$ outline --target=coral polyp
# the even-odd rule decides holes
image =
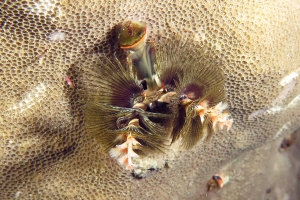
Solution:
[[[188,42],[183,43],[177,38],[171,40],[165,44],[161,44],[156,52],[154,42],[146,41],[147,29],[145,22],[127,21],[118,26],[117,32],[121,48],[125,50],[128,56],[126,63],[121,63],[115,56],[111,59],[105,56],[97,58],[93,67],[85,69],[85,78],[83,82],[86,88],[85,93],[87,101],[85,108],[85,113],[88,132],[98,139],[104,149],[123,166],[129,170],[139,167],[135,162],[147,155],[155,155],[155,152],[164,152],[171,145],[178,140],[182,147],[188,149],[197,144],[199,140],[204,139],[208,140],[213,134],[224,129],[228,131],[231,127],[233,122],[229,112],[224,86],[225,79],[219,67],[215,64],[200,55],[199,58],[189,56],[186,50],[190,48]]]

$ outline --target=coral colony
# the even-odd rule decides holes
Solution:
[[[233,120],[230,116],[224,88],[224,77],[219,68],[212,64],[199,58],[191,57],[187,54],[179,53],[186,45],[179,45],[177,49],[166,46],[157,51],[154,42],[147,41],[147,27],[145,22],[127,20],[117,27],[117,35],[120,46],[127,54],[127,63],[123,64],[116,58],[103,57],[98,60],[95,67],[90,71],[89,80],[92,84],[87,84],[87,101],[85,111],[88,132],[97,138],[104,150],[108,152],[111,157],[116,159],[120,165],[129,170],[139,167],[134,161],[155,152],[162,152],[177,140],[184,149],[192,148],[200,139],[209,139],[215,133],[223,129],[228,131],[232,127]]]

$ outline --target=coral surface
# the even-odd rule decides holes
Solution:
[[[300,66],[300,0],[276,1],[233,0],[217,1],[142,1],[68,0],[29,0],[27,1],[5,1],[0,3],[0,42],[0,194],[0,199],[171,199],[251,199],[267,198],[272,199],[299,199],[299,157],[295,152],[299,151],[299,137],[294,141],[280,146],[283,137],[296,131],[300,126]],[[149,171],[145,178],[140,179],[118,165],[95,139],[86,132],[83,110],[85,99],[80,95],[82,90],[81,75],[85,68],[93,65],[100,55],[121,51],[115,37],[115,26],[126,19],[137,19],[147,22],[150,39],[159,46],[167,42],[175,48],[179,43],[175,40],[170,40],[175,34],[191,44],[189,52],[182,52],[196,58],[208,60],[218,64],[226,78],[225,85],[228,107],[235,122],[229,132],[225,130],[213,135],[208,142],[201,141],[189,150],[181,148],[175,143],[171,146],[171,151],[161,156],[166,165],[158,171]],[[221,188],[207,193],[207,183],[214,174],[223,174],[229,177],[229,181]],[[290,148],[278,151],[279,146],[285,147],[292,143]]]

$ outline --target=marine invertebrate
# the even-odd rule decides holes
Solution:
[[[281,190],[296,193],[291,182],[284,182],[281,177],[297,173],[291,169],[281,170],[275,175],[266,166],[270,166],[269,159],[274,157],[274,151],[261,151],[272,144],[268,143],[278,132],[278,137],[293,132],[299,125],[299,103],[290,109],[278,111],[275,115],[268,115],[250,120],[246,118],[251,112],[261,109],[268,109],[273,100],[279,95],[282,87],[279,83],[283,77],[299,68],[299,18],[298,1],[293,0],[272,2],[268,1],[169,1],[139,3],[131,1],[105,1],[101,0],[81,1],[4,1],[1,5],[2,16],[1,23],[1,67],[0,71],[1,87],[1,144],[8,156],[1,160],[0,195],[2,199],[13,199],[18,189],[27,187],[27,193],[22,193],[21,199],[69,199],[75,196],[67,196],[70,188],[76,192],[76,198],[87,199],[117,199],[121,197],[131,199],[170,199],[170,193],[176,199],[211,199],[205,196],[199,197],[198,189],[206,186],[205,176],[219,170],[222,165],[233,160],[244,160],[245,156],[252,155],[247,164],[235,163],[230,169],[240,172],[239,177],[232,178],[231,183],[225,192],[227,199],[244,199],[248,197],[259,198],[261,194],[258,189],[266,186],[259,181],[272,179],[276,181]],[[225,86],[231,113],[235,120],[234,127],[229,134],[220,133],[221,138],[213,137],[207,142],[196,146],[189,151],[169,152],[165,154],[172,166],[167,173],[163,170],[160,174],[141,181],[125,176],[131,173],[120,169],[107,158],[107,154],[98,149],[103,145],[86,134],[84,117],[80,111],[82,100],[76,93],[81,86],[75,74],[81,74],[81,69],[94,64],[94,57],[99,53],[113,53],[110,29],[125,18],[135,17],[147,21],[150,30],[149,37],[159,45],[169,41],[171,49],[177,47],[177,41],[169,40],[173,35],[189,32],[182,38],[193,44],[179,52],[175,55],[182,55],[186,52],[195,57],[203,54],[198,46],[206,46],[210,54],[204,53],[205,57],[217,63],[222,63],[221,69],[226,77]],[[42,100],[34,98],[35,105],[19,116],[20,109],[6,111],[19,103],[41,83],[45,86],[45,95]],[[39,134],[42,145],[24,155],[17,153],[16,146],[8,144],[8,140],[22,141]],[[76,85],[73,91],[66,90],[67,84],[62,80],[65,73],[71,76]],[[48,35],[58,31],[66,33],[68,37],[59,41],[50,41]],[[49,50],[42,63],[32,60],[49,45]],[[284,104],[288,103],[299,94],[299,87],[294,87]],[[42,172],[43,181],[37,182],[30,181],[36,174]],[[263,145],[258,154],[248,150]],[[74,144],[76,149],[64,157],[68,147],[74,150]],[[255,176],[258,166],[262,173]],[[242,151],[246,153],[240,157],[236,156]],[[28,128],[33,129],[32,133],[28,135]],[[61,142],[55,142],[55,137],[60,138]],[[283,199],[274,195],[271,199]],[[245,177],[246,181],[240,181],[240,177]],[[182,178],[189,172],[187,179]],[[298,122],[290,123],[294,118]],[[257,165],[258,160],[264,165]],[[247,181],[247,187],[243,184]]]
[[[118,158],[118,162],[122,165],[126,165],[126,169],[131,169],[136,166],[136,165],[132,163],[132,158],[139,158],[139,156],[134,152],[133,148],[137,145],[141,145],[131,134],[130,132],[127,136],[126,141],[120,145],[116,145],[116,147],[111,149],[110,149],[109,153],[111,157],[116,158]]]
[[[296,140],[297,138],[296,134],[290,134],[292,135],[285,136],[281,143],[279,148],[279,152],[283,152],[290,148]]]
[[[229,178],[230,177],[226,176],[220,174],[216,174],[208,181],[207,186],[207,191],[209,192],[215,189],[219,189],[223,187],[224,185],[228,183],[229,179]]]
[[[192,147],[202,138],[210,138],[212,134],[226,127],[229,131],[233,121],[230,116],[227,103],[223,103],[226,99],[224,88],[224,77],[216,65],[199,65],[203,60],[180,58],[181,55],[170,55],[168,47],[165,52],[156,59],[155,46],[154,42],[146,42],[147,28],[145,22],[127,21],[118,26],[117,36],[122,49],[126,49],[128,56],[128,63],[123,66],[117,58],[112,61],[106,57],[100,58],[98,65],[93,69],[94,75],[90,73],[89,77],[94,76],[95,87],[86,89],[88,101],[86,105],[86,118],[88,131],[100,141],[106,151],[128,170],[138,167],[133,161],[156,150],[163,151],[170,145],[179,139],[182,146],[187,149]],[[176,57],[180,57],[173,63],[166,64],[164,59],[171,60]]]

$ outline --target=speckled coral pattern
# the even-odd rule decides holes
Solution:
[[[205,185],[212,175],[222,170],[224,165],[241,153],[262,145],[266,145],[273,139],[292,132],[299,128],[300,112],[299,62],[300,58],[300,2],[296,0],[281,1],[149,1],[142,3],[135,1],[76,1],[64,0],[58,1],[41,0],[37,1],[5,1],[1,5],[1,15],[0,50],[1,54],[0,75],[0,199],[171,199],[206,199]],[[114,37],[114,26],[126,19],[137,19],[146,21],[149,27],[149,37],[159,45],[168,41],[172,47],[178,44],[170,36],[177,35],[190,44],[206,48],[208,59],[219,63],[226,77],[226,88],[229,106],[234,122],[232,129],[214,135],[209,142],[199,142],[197,146],[189,150],[183,150],[174,144],[166,156],[169,162],[167,167],[142,180],[138,180],[133,177],[106,154],[102,152],[101,146],[91,137],[86,134],[82,109],[85,99],[81,95],[82,85],[80,80],[82,69],[91,65],[100,54],[112,53],[119,50]],[[193,48],[188,53],[201,57],[202,50]],[[69,76],[76,86],[72,87],[65,82],[65,76]],[[231,172],[230,185],[239,181]],[[234,196],[234,191],[225,194]],[[243,173],[235,175],[241,177]],[[250,186],[257,187],[254,183]]]

